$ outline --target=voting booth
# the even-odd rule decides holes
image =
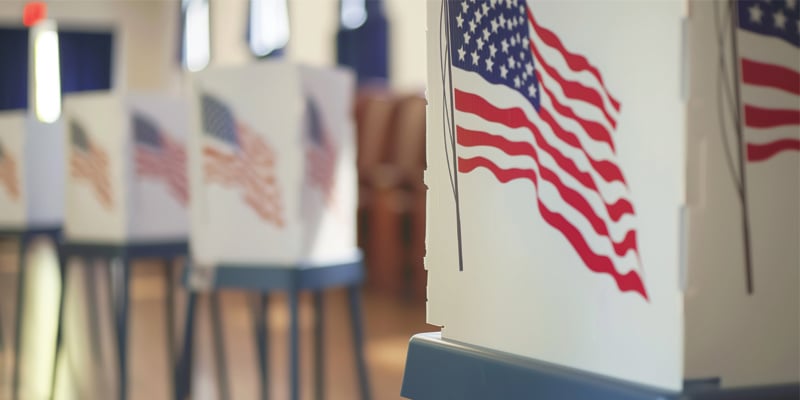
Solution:
[[[65,169],[67,178],[65,236],[72,241],[108,243],[185,238],[188,233],[188,191],[185,141],[188,136],[186,106],[180,98],[159,94],[124,94],[113,92],[89,92],[65,96],[63,121],[67,144]]]
[[[442,327],[440,344],[421,348],[449,347],[450,354],[490,354],[487,359],[534,360],[541,362],[548,378],[538,384],[551,389],[556,381],[577,398],[665,398],[623,395],[627,388],[652,388],[660,393],[678,393],[691,381],[706,381],[721,389],[798,384],[800,361],[799,257],[800,180],[798,8],[786,2],[692,2],[670,1],[651,3],[583,1],[578,9],[555,2],[514,1],[480,2],[431,1],[428,9],[427,244],[427,322]],[[410,350],[403,394],[416,399],[423,389]],[[505,379],[486,366],[479,368],[488,383]],[[596,397],[614,385],[626,388],[609,397]],[[595,397],[576,395],[583,388],[596,388]],[[584,374],[601,378],[559,379]]]
[[[85,92],[64,96],[62,117],[66,141],[66,161],[64,167],[67,180],[64,232],[63,259],[77,258],[88,264],[99,261],[110,267],[118,266],[118,273],[110,273],[109,288],[114,316],[118,381],[117,394],[120,399],[127,399],[128,377],[128,328],[131,273],[134,259],[148,259],[161,261],[167,282],[164,288],[168,321],[174,320],[173,275],[175,260],[188,256],[188,206],[190,201],[187,174],[186,140],[189,136],[186,102],[182,98],[163,93],[128,93],[108,92]],[[90,291],[89,305],[96,313],[96,292]],[[174,337],[171,324],[166,324],[166,336],[170,345]],[[62,341],[58,340],[56,346],[56,366]],[[92,330],[99,331],[98,325],[94,324]],[[64,268],[65,281],[68,268]]]
[[[288,359],[289,399],[300,399],[300,341],[299,292],[310,291],[313,299],[314,316],[314,388],[317,398],[324,394],[324,320],[323,291],[344,286],[348,293],[355,362],[362,398],[369,398],[369,386],[363,344],[360,287],[364,274],[361,255],[356,245],[356,225],[357,187],[355,141],[352,108],[355,85],[354,76],[347,70],[308,67],[285,62],[257,62],[243,66],[211,68],[193,75],[191,89],[191,129],[189,165],[192,198],[190,244],[192,265],[183,276],[190,291],[184,329],[187,333],[178,369],[177,398],[187,397],[191,387],[188,364],[191,359],[194,319],[193,309],[198,291],[211,290],[211,315],[217,364],[219,398],[228,398],[228,391],[219,289],[234,289],[254,292],[260,297],[254,308],[262,397],[267,399],[269,392],[269,331],[265,317],[270,294],[285,291],[289,310]]]
[[[193,122],[190,163],[192,190],[191,245],[194,262],[200,266],[227,264],[256,265],[293,265],[337,262],[357,257],[355,224],[356,196],[355,140],[351,109],[355,78],[345,70],[312,68],[279,62],[262,62],[236,68],[210,69],[196,75],[193,87]]]
[[[23,110],[0,111],[0,229],[25,229],[60,226],[63,220],[64,176],[62,167],[63,163],[63,138],[61,121],[50,124],[40,122]]]

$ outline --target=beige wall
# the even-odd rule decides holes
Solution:
[[[57,21],[61,28],[71,28],[113,30],[115,34],[114,73],[112,78],[116,87],[138,89],[152,89],[167,85],[174,77],[178,70],[175,61],[178,42],[176,38],[177,26],[177,4],[173,1],[114,1],[110,0],[84,1],[61,0],[48,2],[48,17]],[[3,0],[0,4],[0,24],[7,26],[12,25],[21,25],[22,10],[26,0]]]
[[[95,0],[91,1],[53,0],[48,3],[49,18],[56,19],[62,28],[114,29],[117,39],[114,80],[117,87],[136,89],[176,88],[180,72],[177,62],[179,21],[177,0]],[[422,90],[425,83],[425,0],[385,0],[387,17],[390,24],[390,73],[392,86],[404,90]],[[338,22],[338,0],[289,0],[291,36],[287,54],[291,60],[316,65],[333,65],[335,61],[335,38]],[[212,65],[234,65],[253,60],[245,40],[247,22],[248,0],[211,0]],[[27,0],[1,0],[0,5],[0,25],[20,25],[23,6]]]
[[[390,66],[391,86],[401,90],[424,90],[426,82],[426,2],[431,0],[385,0],[387,16],[390,24],[390,39],[392,43],[390,47]]]
[[[425,83],[425,5],[427,0],[386,0],[385,8],[390,27],[390,82],[393,87],[403,90],[423,90]],[[291,60],[316,65],[334,65],[336,56],[335,40],[338,24],[338,0],[289,0],[291,36],[286,54]],[[212,0],[211,10],[212,16],[212,65],[228,65],[247,62],[251,57],[245,41],[248,0]]]

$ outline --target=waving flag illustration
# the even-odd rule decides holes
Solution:
[[[322,119],[319,111],[313,100],[309,99],[307,102],[307,108],[309,115],[309,143],[307,147],[307,178],[312,187],[317,187],[324,195],[327,203],[330,207],[333,201],[333,190],[335,177],[336,157],[336,150],[332,143],[332,139]]]
[[[161,132],[155,122],[140,114],[134,112],[132,119],[135,147],[135,160],[137,174],[163,182],[169,187],[170,192],[181,205],[186,206],[188,202],[188,192],[186,170],[186,152],[183,144],[174,140],[167,134]]]
[[[87,180],[101,205],[108,209],[113,207],[111,191],[111,185],[109,173],[109,161],[107,153],[104,150],[93,145],[88,135],[83,128],[78,122],[74,120],[70,122],[70,139],[71,143],[70,160],[70,175],[77,180]]]
[[[742,224],[747,292],[752,294],[754,290],[750,224],[747,183],[746,163],[763,163],[783,155],[797,159],[800,149],[800,6],[796,0],[766,2],[762,1],[742,0],[733,3],[735,33],[733,37],[737,71],[736,121],[739,149],[739,170],[744,172],[739,177],[739,192],[742,203]]]
[[[525,1],[510,0],[466,1],[444,1],[444,27],[449,38],[443,69],[443,79],[451,84],[446,115],[450,118],[451,161],[454,165],[453,186],[458,214],[458,173],[466,174],[479,170],[488,171],[501,185],[516,180],[526,180],[533,184],[537,193],[531,200],[531,212],[538,211],[544,221],[567,242],[590,271],[612,277],[620,292],[635,292],[647,299],[647,292],[640,274],[641,268],[635,225],[635,213],[623,172],[618,164],[613,136],[621,110],[620,102],[610,94],[599,70],[584,56],[569,50],[556,33],[541,25]]]
[[[202,95],[202,115],[203,129],[207,139],[203,150],[204,158],[204,178],[207,183],[213,183],[226,187],[232,187],[240,191],[244,201],[263,221],[282,227],[284,222],[280,190],[275,172],[275,153],[262,137],[245,124],[236,121],[230,108],[221,101],[209,95]]]
[[[767,2],[761,1],[741,0],[736,2],[738,9],[738,52],[741,69],[740,78],[741,106],[743,110],[743,134],[746,145],[746,157],[749,162],[762,162],[784,153],[792,153],[796,156],[800,150],[800,6],[796,0]]]
[[[0,187],[4,187],[10,198],[14,200],[19,199],[20,191],[17,175],[17,168],[16,163],[11,154],[4,149],[2,143],[0,143]]]

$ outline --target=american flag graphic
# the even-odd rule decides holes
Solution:
[[[83,128],[78,122],[73,120],[69,124],[71,145],[70,158],[70,174],[74,179],[87,181],[94,192],[101,205],[107,209],[111,209],[113,205],[111,191],[111,183],[109,173],[109,159],[107,153],[102,149],[95,146],[91,141],[88,135]]]
[[[155,122],[138,113],[134,113],[132,119],[135,147],[135,157],[136,171],[138,175],[160,181],[167,185],[170,192],[181,205],[186,206],[188,202],[188,197],[186,153],[184,144],[174,140],[167,134],[162,132],[158,127]]]
[[[17,167],[16,162],[10,153],[4,149],[2,143],[0,143],[0,187],[4,187],[9,196],[13,200],[17,200],[20,195],[20,189],[17,174]]]
[[[329,132],[323,121],[317,106],[313,100],[309,99],[307,102],[307,111],[309,115],[309,120],[308,143],[306,154],[306,167],[307,179],[311,186],[320,190],[324,195],[326,203],[329,207],[333,205],[333,191],[335,180],[336,150]]]
[[[618,164],[613,136],[620,113],[621,103],[610,94],[599,70],[586,57],[568,49],[556,33],[540,24],[533,9],[523,0],[460,1],[445,0],[443,5],[446,18],[443,28],[449,37],[450,77],[452,93],[452,124],[455,128],[457,171],[463,175],[478,170],[488,171],[501,184],[516,180],[529,180],[538,191],[530,206],[537,208],[542,219],[564,238],[590,271],[611,276],[620,292],[636,292],[647,299],[647,293],[640,274],[641,267],[634,221],[635,213],[623,172]]]
[[[273,150],[258,133],[254,132],[248,125],[236,121],[233,113],[225,103],[205,93],[202,97],[202,115],[203,129],[206,139],[203,151],[204,157],[204,179],[206,183],[213,183],[226,187],[231,187],[240,191],[244,201],[263,221],[272,223],[278,227],[283,227],[284,221],[280,190],[275,172],[276,158]]]
[[[747,160],[751,162],[765,161],[782,154],[793,154],[797,156],[800,151],[800,7],[797,0],[770,1],[739,0],[737,4],[738,24],[737,38],[740,67],[740,84],[743,130]]]

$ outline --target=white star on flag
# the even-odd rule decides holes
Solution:
[[[777,28],[782,29],[786,29],[786,21],[787,19],[785,15],[782,11],[779,11],[774,14],[773,15],[775,26]]]
[[[761,22],[763,14],[763,12],[760,7],[756,4],[755,4],[750,8],[749,9],[750,17],[751,21],[756,22]]]

